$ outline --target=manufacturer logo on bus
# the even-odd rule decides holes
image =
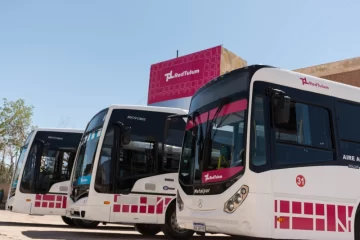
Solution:
[[[127,118],[129,119],[141,121],[146,121],[146,118],[139,117],[133,116],[128,116]]]
[[[203,200],[201,199],[199,199],[198,202],[198,207],[201,208],[202,208],[203,204]]]
[[[194,189],[194,194],[206,194],[210,192],[210,189]]]
[[[61,140],[63,140],[63,138],[59,137],[52,136],[48,136],[48,139]]]

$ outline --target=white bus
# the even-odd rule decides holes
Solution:
[[[134,224],[137,231],[144,235],[151,236],[163,231],[165,235],[177,238],[189,237],[195,233],[191,230],[180,229],[176,222],[176,211],[175,204],[176,191],[175,187],[186,119],[178,118],[171,122],[166,139],[164,132],[167,117],[174,114],[187,116],[187,111],[182,109],[161,107],[121,105],[113,105],[96,114],[90,121],[87,126],[78,150],[71,178],[72,188],[68,196],[74,203],[67,207],[67,216],[74,219],[81,219],[97,221],[108,223],[123,223]]]
[[[332,240],[360,239],[360,216],[359,212],[360,190],[355,186],[360,177],[360,92],[359,88],[274,67],[254,65],[235,70],[211,81],[197,91],[192,98],[188,117],[179,169],[177,191],[177,220],[180,227],[192,230],[213,233],[223,233],[228,235],[278,239],[317,239]]]
[[[6,209],[14,212],[35,215],[57,215],[62,216],[63,221],[68,225],[75,226],[73,220],[65,216],[68,201],[67,196],[70,184],[71,171],[78,146],[84,130],[66,129],[53,129],[37,128],[30,133],[20,151],[20,155],[17,161],[14,173],[12,179],[6,204]]]

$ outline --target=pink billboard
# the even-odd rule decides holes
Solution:
[[[222,50],[222,46],[218,46],[190,54],[166,61],[154,64],[151,66],[148,96],[148,105],[157,105],[157,103],[178,99],[190,97],[204,84],[220,75],[220,67]]]

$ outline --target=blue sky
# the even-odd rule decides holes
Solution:
[[[150,65],[176,56],[176,49],[182,55],[222,44],[228,49],[247,60],[249,64],[258,63],[267,64],[289,69],[293,69],[360,56],[360,34],[358,30],[360,1],[291,1],[229,0],[225,1],[197,0],[168,1],[164,0],[98,1],[89,0],[67,1],[0,1],[0,96],[12,100],[23,98],[34,107],[33,123],[42,127],[56,127],[64,120],[69,127],[84,128],[94,114],[111,104],[146,104]]]

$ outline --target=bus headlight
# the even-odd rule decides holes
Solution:
[[[224,211],[228,213],[232,213],[243,203],[247,196],[249,191],[249,187],[247,185],[243,185],[229,200],[225,202],[224,207]]]
[[[184,204],[182,200],[178,191],[177,192],[176,199],[177,205],[179,209],[179,211],[182,211],[184,208]]]
[[[235,198],[235,202],[238,204],[240,204],[241,200],[242,202],[242,198],[241,194],[237,193],[236,192]]]
[[[234,203],[231,199],[231,201],[228,201],[227,204],[226,208],[230,211],[233,211],[235,206],[234,207]]]

